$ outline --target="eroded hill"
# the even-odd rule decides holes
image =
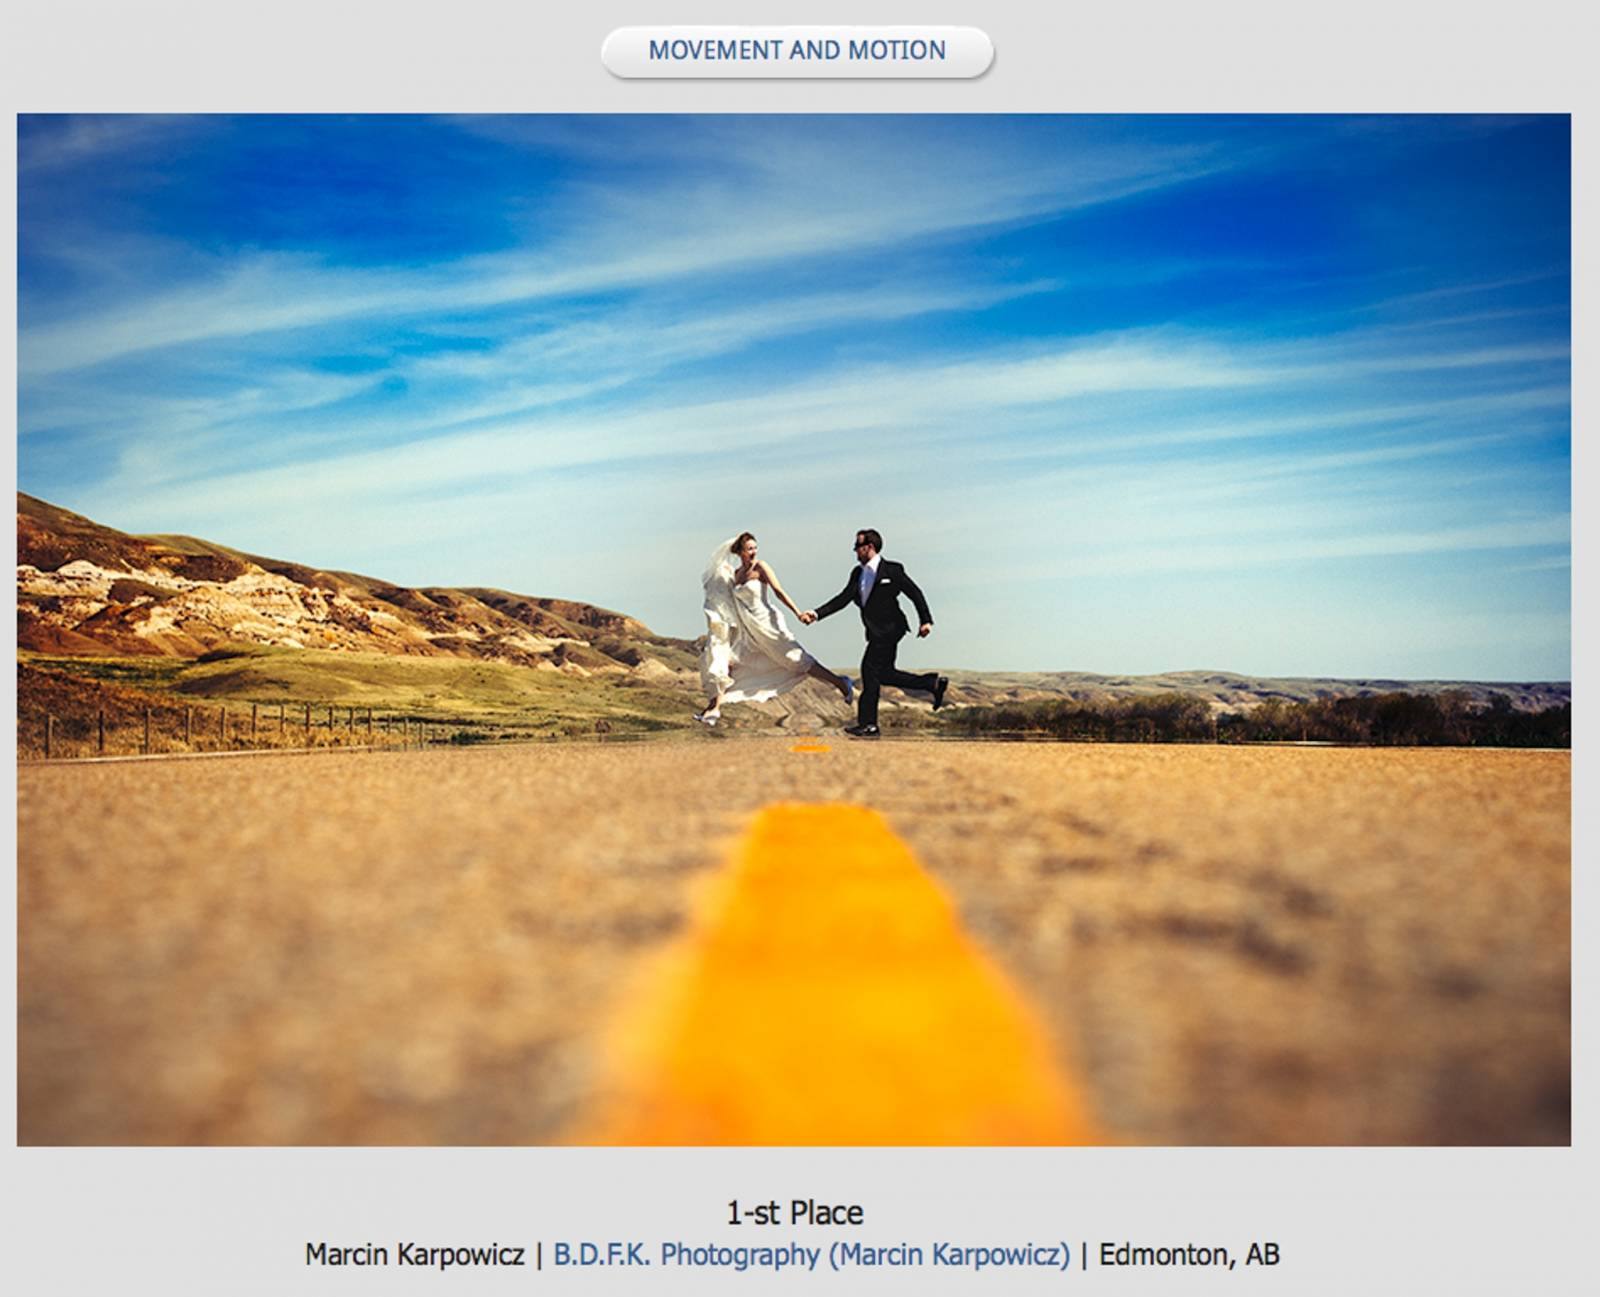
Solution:
[[[224,646],[247,645],[436,657],[476,658],[578,675],[619,672],[662,684],[693,678],[696,655],[694,642],[658,635],[632,617],[588,604],[482,588],[408,588],[374,578],[248,554],[187,536],[131,536],[21,493],[18,497],[18,648],[50,655],[195,658]]]

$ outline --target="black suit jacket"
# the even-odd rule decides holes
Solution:
[[[859,609],[868,639],[899,639],[909,633],[910,628],[899,601],[900,594],[908,595],[915,606],[922,624],[931,624],[933,620],[923,593],[906,573],[902,564],[882,558],[879,564],[876,580],[864,606]],[[858,566],[852,570],[843,590],[815,609],[818,621],[856,601],[863,568]]]

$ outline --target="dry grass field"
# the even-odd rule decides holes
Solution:
[[[772,803],[856,803],[876,810],[951,904],[964,939],[1006,977],[1101,1139],[1152,1144],[1560,1144],[1570,1140],[1570,754],[1565,752],[823,741],[796,752],[793,739],[699,737],[668,741],[22,766],[19,775],[19,1139],[26,1144],[521,1144],[585,1139],[598,1107],[640,1081],[617,1072],[613,1024],[632,1015],[662,953],[681,947],[751,817]],[[807,907],[774,902],[773,929],[793,939],[797,908],[825,926],[838,870],[819,870]],[[925,1044],[921,1065],[936,1070],[975,1046],[956,1031]],[[781,1075],[764,1078],[777,1106],[807,1102]],[[816,994],[851,998],[835,978]]]

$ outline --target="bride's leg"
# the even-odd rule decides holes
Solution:
[[[846,680],[842,677],[833,673],[819,663],[813,663],[807,672],[810,677],[828,684],[835,688],[844,696],[848,697],[849,693]]]

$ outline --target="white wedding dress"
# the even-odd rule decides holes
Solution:
[[[815,660],[801,645],[790,630],[769,587],[755,575],[742,584],[735,584],[739,558],[731,552],[732,536],[714,554],[703,576],[704,610],[708,625],[707,642],[701,657],[702,680],[708,699],[723,693],[723,702],[765,702],[803,682]]]

